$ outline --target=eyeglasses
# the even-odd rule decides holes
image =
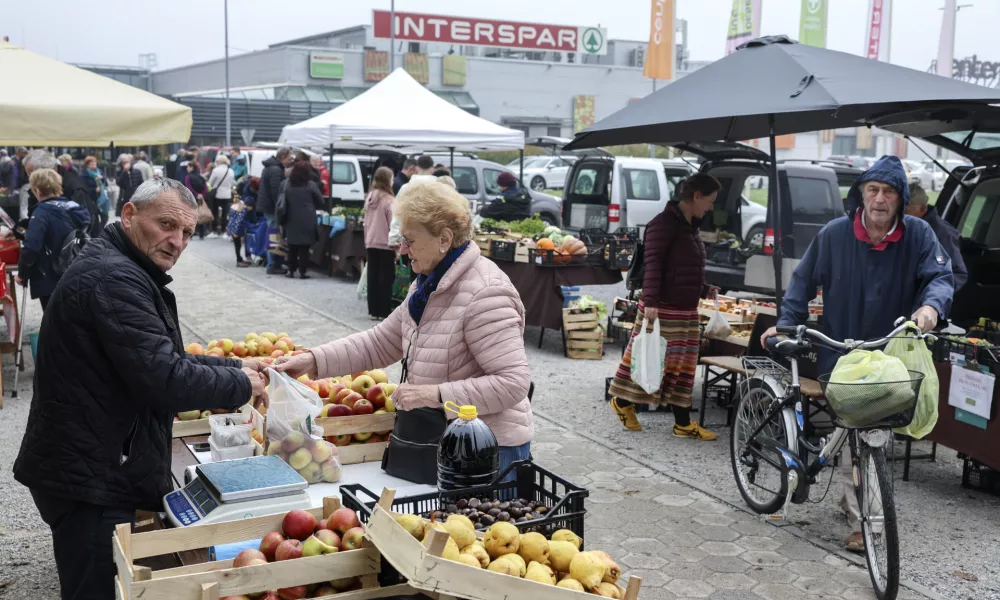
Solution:
[[[401,236],[400,239],[401,245],[405,245],[408,247],[412,248],[415,243],[416,240],[407,239],[407,238]]]

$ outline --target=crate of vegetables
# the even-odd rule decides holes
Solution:
[[[118,524],[113,535],[113,554],[117,569],[115,581],[116,597],[121,600],[201,600],[250,595],[266,600],[315,597],[337,597],[339,593],[352,600],[412,594],[414,589],[406,585],[379,589],[377,577],[381,569],[381,554],[365,537],[355,512],[341,506],[338,498],[324,498],[324,508],[293,511],[224,522],[133,534],[129,524]],[[141,559],[213,546],[214,545],[261,539],[259,548],[242,550],[235,558],[155,571],[135,563]]]
[[[394,510],[394,490],[386,489],[373,507],[366,524],[366,535],[382,552],[384,559],[406,579],[411,587],[448,596],[473,600],[543,599],[548,600],[583,600],[585,593],[621,600],[637,600],[642,580],[634,576],[629,578],[625,587],[620,586],[621,568],[611,556],[598,550],[581,550],[578,538],[569,530],[558,530],[549,535],[536,532],[523,533],[509,522],[494,523],[484,532],[475,531],[468,519],[460,515],[451,515],[445,522],[432,521]]]
[[[393,512],[419,515],[426,519],[444,520],[451,514],[461,514],[469,518],[478,530],[484,530],[497,521],[513,523],[520,531],[536,531],[550,534],[559,529],[570,530],[582,539],[584,535],[585,499],[590,494],[585,488],[575,485],[530,461],[518,461],[509,466],[488,485],[398,498],[391,503]],[[362,521],[367,522],[379,498],[378,494],[358,484],[345,484],[340,487],[344,505],[357,511]],[[514,481],[501,481],[510,473],[514,474]]]
[[[489,257],[496,261],[514,262],[516,252],[517,242],[509,240],[492,240]]]

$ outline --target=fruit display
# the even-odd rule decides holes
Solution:
[[[266,450],[266,455],[276,455],[294,469],[310,484],[323,482],[332,483],[339,481],[342,473],[342,468],[338,458],[338,451],[335,445],[320,438],[311,436],[298,431],[289,431],[280,439],[271,439]]]
[[[465,518],[476,530],[485,530],[497,522],[524,523],[539,519],[547,514],[553,508],[542,503],[518,498],[514,500],[495,500],[488,498],[450,498],[442,505],[440,510],[426,511],[419,516],[434,521],[447,521],[453,514]],[[534,531],[551,535],[555,528],[552,524],[539,529],[527,529],[527,531]]]
[[[318,380],[309,380],[307,376],[300,377],[299,381],[317,392],[323,403],[320,418],[334,418],[395,413],[396,408],[392,395],[398,385],[388,382],[388,376],[384,371],[376,369],[346,375]],[[381,431],[367,431],[326,435],[325,440],[337,446],[386,442],[392,429]]]
[[[446,516],[444,522],[434,518],[443,515],[433,514],[430,520],[411,514],[394,515],[397,524],[426,547],[430,547],[432,531],[438,530],[449,535],[440,557],[477,569],[483,569],[544,584],[621,600],[626,590],[617,584],[621,574],[621,568],[607,553],[600,551],[581,551],[582,540],[570,530],[560,529],[547,536],[539,532],[522,532],[509,521],[493,522],[481,537],[477,536],[473,521],[467,516],[456,512]]]
[[[259,334],[250,332],[245,335],[243,341],[234,342],[231,338],[224,338],[210,341],[206,348],[198,343],[190,343],[184,348],[188,354],[199,355],[208,355],[229,358],[249,359],[254,358],[268,364],[272,364],[274,360],[285,355],[294,356],[305,352],[306,348],[298,347],[287,333],[275,334],[271,332],[264,332]]]

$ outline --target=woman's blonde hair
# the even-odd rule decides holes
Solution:
[[[63,191],[62,186],[62,180],[59,174],[53,169],[36,169],[31,174],[29,180],[30,187],[35,190],[36,194],[39,198],[46,198],[50,197],[61,196]]]
[[[458,247],[472,238],[472,217],[468,200],[446,184],[435,181],[411,181],[401,191],[399,196],[393,204],[395,213],[401,224],[412,223],[422,225],[432,236],[438,236],[446,228],[451,230],[454,236],[452,247]]]
[[[443,184],[447,185],[453,189],[458,189],[455,180],[450,176],[447,175],[437,176],[437,181]]]
[[[231,164],[229,158],[223,154],[219,153],[215,161],[216,165],[227,165],[227,166]]]

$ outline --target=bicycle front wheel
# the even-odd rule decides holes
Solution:
[[[898,591],[899,577],[899,542],[891,476],[886,460],[884,446],[876,447],[869,446],[861,433],[855,431],[851,438],[852,453],[854,460],[852,475],[860,511],[860,518],[867,565],[874,590],[879,600],[895,600]],[[888,434],[891,441],[891,432],[876,432],[882,434]]]
[[[776,395],[768,383],[758,378],[750,378],[747,383],[738,405],[732,431],[730,453],[733,472],[741,496],[750,508],[759,514],[775,513],[784,505],[788,490],[787,469],[784,465],[784,458],[770,445],[762,443],[763,438],[768,438],[783,446],[788,444],[788,434],[780,411],[768,419],[768,412],[777,400]],[[762,430],[751,438],[752,433],[764,422]]]

